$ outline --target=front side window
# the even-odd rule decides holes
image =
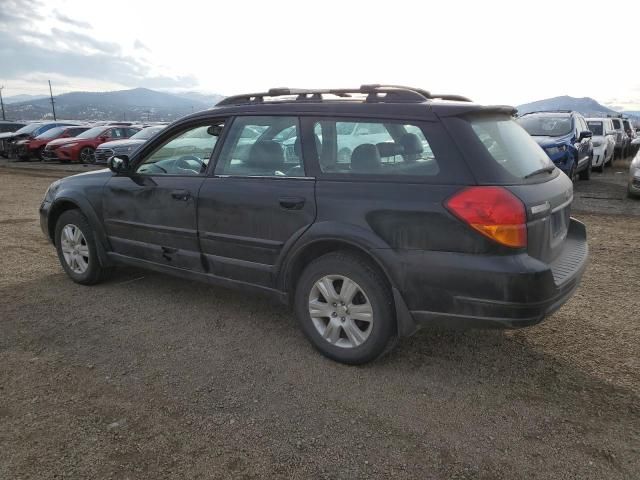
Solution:
[[[360,121],[325,120],[323,119],[313,125],[318,144],[321,148],[320,163],[321,172],[329,174],[369,175],[406,175],[433,176],[439,174],[439,167],[430,145],[421,128],[417,125],[394,122],[364,120]],[[329,147],[335,142],[335,149]],[[329,154],[334,150],[335,156]]]
[[[620,121],[616,119],[613,119],[612,121],[615,129],[620,129],[621,127]]]
[[[191,128],[173,137],[147,156],[138,167],[137,173],[149,175],[199,175],[204,173],[208,164],[223,126],[222,122],[215,124],[210,124]]]
[[[299,123],[297,117],[258,116],[254,117],[237,117],[234,121],[227,136],[215,169],[215,175],[252,176],[273,176],[277,177],[298,176],[304,176],[299,130]]]

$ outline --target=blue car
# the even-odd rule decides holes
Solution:
[[[516,120],[534,139],[545,151],[554,164],[573,180],[578,177],[583,180],[588,180],[591,176],[593,152],[592,135],[583,116],[579,112],[569,111],[546,111],[526,113]]]

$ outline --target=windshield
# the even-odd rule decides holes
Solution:
[[[567,116],[552,116],[544,114],[545,115],[528,115],[521,117],[516,121],[532,136],[563,136],[569,134],[572,130],[572,124],[571,117]]]
[[[25,126],[15,132],[15,134],[28,134],[33,132],[43,125],[40,123],[34,123]]]
[[[587,121],[588,129],[592,132],[594,136],[602,136],[603,134],[603,126],[602,122],[598,121]]]
[[[142,140],[146,140],[150,138],[158,132],[165,128],[164,126],[161,126],[157,127],[151,127],[145,128],[137,133],[130,137],[130,139]]]
[[[67,127],[57,127],[49,130],[41,134],[36,137],[38,139],[51,139],[55,138],[63,133]]]
[[[547,168],[553,168],[553,164],[547,155],[530,135],[514,121],[510,117],[500,116],[491,116],[473,119],[471,123],[473,130],[495,161],[512,175],[519,178],[524,178],[537,171]]]
[[[76,138],[94,138],[98,136],[106,130],[106,127],[94,127],[76,136]]]

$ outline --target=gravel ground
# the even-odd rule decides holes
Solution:
[[[312,350],[287,309],[258,297],[133,269],[121,269],[105,284],[85,288],[68,281],[37,225],[37,207],[47,186],[58,171],[0,169],[0,323],[0,479],[53,478],[278,478],[555,479],[638,479],[640,470],[640,311],[639,204],[625,198],[621,174],[608,171],[576,186],[576,216],[588,225],[591,261],[580,288],[569,303],[541,325],[522,330],[450,332],[426,329],[401,343],[387,358],[363,367],[348,367],[328,361]]]

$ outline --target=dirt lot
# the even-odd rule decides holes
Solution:
[[[514,479],[609,479],[640,478],[640,206],[624,196],[624,173],[594,174],[594,180],[576,185],[576,216],[588,225],[591,260],[581,287],[571,301],[543,324],[525,330],[450,332],[425,330],[399,344],[395,352],[377,363],[356,369],[336,364],[315,353],[297,328],[292,314],[280,305],[232,291],[132,269],[120,269],[108,283],[86,288],[68,281],[37,225],[37,207],[47,186],[60,171],[0,169],[0,419],[0,478],[319,478]]]

